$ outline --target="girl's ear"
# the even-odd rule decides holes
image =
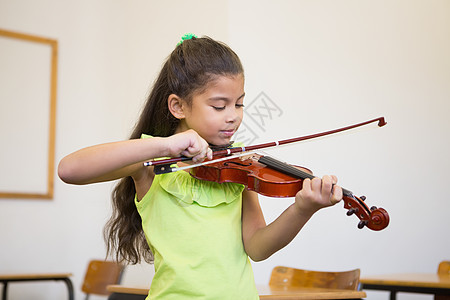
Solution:
[[[170,94],[168,98],[168,108],[171,113],[174,117],[178,119],[182,119],[185,118],[184,107],[185,109],[185,104],[183,100],[181,98],[174,94]]]

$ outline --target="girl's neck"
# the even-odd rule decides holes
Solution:
[[[212,151],[217,151],[224,150],[230,147],[234,142],[235,141],[230,141],[229,143],[222,145],[217,145],[209,144],[210,147]]]

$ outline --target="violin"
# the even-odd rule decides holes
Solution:
[[[189,169],[191,176],[203,180],[212,181],[220,183],[229,182],[239,183],[245,185],[248,189],[269,197],[294,197],[302,187],[303,180],[307,178],[311,179],[315,177],[310,173],[271,157],[256,154],[243,159],[239,157],[228,160]],[[382,208],[373,207],[369,208],[364,201],[367,198],[363,196],[358,197],[348,190],[343,188],[343,200],[348,216],[355,214],[360,220],[357,227],[361,229],[365,227],[377,231],[381,230],[387,227],[389,223],[389,216],[386,210]]]
[[[276,146],[310,139],[347,130],[378,121],[378,127],[386,126],[385,118],[381,117],[369,121],[321,133],[285,140],[245,147],[236,147],[213,151],[213,160],[182,167],[172,167],[173,163],[189,160],[186,156],[145,162],[143,166],[154,166],[155,175],[186,169],[190,169],[189,174],[198,179],[221,183],[228,182],[244,184],[248,189],[269,197],[294,197],[301,188],[304,178],[315,178],[308,169],[302,170],[294,166],[285,163],[268,156],[264,156],[248,151],[252,150]],[[355,215],[359,218],[358,229],[366,227],[372,230],[378,231],[387,227],[389,223],[389,215],[385,209],[373,206],[369,208],[365,203],[366,196],[357,197],[350,191],[343,188],[343,202],[348,216]]]

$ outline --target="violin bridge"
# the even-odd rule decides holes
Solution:
[[[173,172],[173,168],[169,165],[171,164],[163,164],[161,165],[155,165],[154,168],[154,173],[158,175],[161,174],[163,174]]]

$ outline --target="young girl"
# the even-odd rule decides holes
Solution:
[[[113,214],[105,229],[109,254],[116,251],[117,259],[137,263],[143,258],[149,262],[154,261],[155,273],[147,299],[259,299],[255,286],[249,257],[255,261],[264,260],[289,243],[315,212],[322,208],[336,204],[342,197],[342,189],[334,184],[338,181],[335,176],[304,180],[303,187],[297,194],[294,202],[271,225],[266,225],[256,193],[245,189],[243,185],[232,183],[222,184],[195,179],[184,171],[155,175],[152,167],[145,167],[143,162],[156,158],[186,156],[197,162],[212,158],[211,146],[228,145],[232,136],[238,129],[243,117],[244,87],[244,71],[238,56],[226,45],[206,37],[200,38],[192,36],[183,39],[167,59],[152,89],[147,102],[130,140],[99,145],[82,149],[67,156],[60,162],[58,172],[63,181],[73,184],[84,184],[121,179],[113,193]]]

